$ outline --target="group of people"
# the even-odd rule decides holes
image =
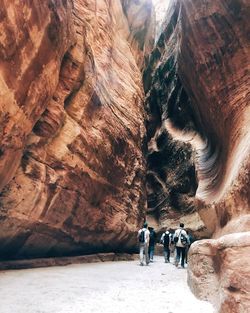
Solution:
[[[181,266],[184,268],[187,261],[187,253],[190,246],[193,240],[191,234],[188,234],[184,228],[184,224],[180,223],[179,227],[173,232],[167,230],[163,233],[159,242],[163,245],[164,257],[166,263],[170,262],[170,254],[175,251],[175,259],[174,263],[177,268],[181,259]],[[145,222],[142,229],[138,230],[138,236],[140,253],[140,265],[144,265],[144,258],[146,266],[151,262],[153,262],[154,252],[155,245],[157,241],[157,237],[153,227],[148,227],[148,224]]]

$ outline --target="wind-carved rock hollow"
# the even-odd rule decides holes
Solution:
[[[115,1],[97,0],[45,0],[43,1],[2,3],[0,14],[1,35],[0,46],[0,259],[4,259],[75,255],[109,251],[116,252],[131,252],[136,250],[136,232],[146,217],[159,231],[167,227],[175,228],[180,219],[200,238],[208,238],[193,244],[189,254],[188,282],[195,295],[213,302],[219,313],[248,312],[250,305],[250,268],[248,260],[250,253],[250,168],[249,147],[250,143],[249,80],[249,37],[250,3],[245,0],[173,0],[161,25],[155,23],[155,14],[151,0],[119,0]]]

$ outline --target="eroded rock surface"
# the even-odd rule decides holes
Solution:
[[[177,2],[169,8],[166,21],[162,24],[162,32],[154,49],[151,54],[143,76],[146,95],[147,124],[146,122],[147,132],[148,149],[147,158],[147,177],[146,175],[148,202],[148,216],[149,220],[155,221],[157,229],[163,231],[166,227],[175,229],[181,220],[193,233],[197,238],[211,235],[211,232],[207,229],[196,211],[197,205],[194,198],[198,184],[195,165],[195,152],[189,142],[183,142],[183,136],[172,135],[169,128],[174,122],[180,127],[190,131],[194,126],[192,122],[187,123],[187,119],[190,120],[190,99],[185,90],[180,80],[178,59],[179,47],[180,19],[180,3]]]
[[[173,227],[181,220],[201,236],[213,234],[214,239],[196,244],[190,250],[190,284],[197,295],[214,302],[220,312],[243,312],[249,305],[249,286],[239,279],[250,272],[248,263],[250,218],[249,161],[249,34],[249,3],[245,0],[225,1],[173,0],[157,43],[151,55],[147,56],[153,44],[154,16],[150,1],[134,1],[46,0],[41,3],[37,1],[21,4],[4,2],[1,7],[0,66],[0,248],[1,258],[61,255],[107,251],[132,251],[135,246],[135,232],[144,218],[146,191],[148,198],[148,215],[160,228]],[[143,106],[144,96],[140,69],[144,67],[143,80],[146,95],[146,115]],[[147,143],[143,140],[145,136],[144,122],[146,118]],[[232,275],[237,267],[240,276]],[[200,291],[203,282],[207,287]]]
[[[200,298],[208,300],[213,303],[219,312],[248,312],[250,305],[249,291],[250,289],[250,275],[249,268],[246,264],[250,251],[250,232],[229,234],[213,240],[204,240],[197,242],[192,248],[192,252],[189,258],[188,279],[189,284],[193,292]]]
[[[0,190],[10,181],[16,171],[19,164],[27,141],[27,137],[45,109],[58,84],[58,76],[62,59],[65,53],[72,43],[73,36],[72,31],[72,20],[70,16],[71,6],[67,1],[57,1],[57,6],[54,1],[47,0],[40,4],[37,0],[33,3],[17,4],[4,3],[1,7],[1,43],[0,48],[1,66],[0,87],[1,91],[0,140],[1,144],[0,163]]]
[[[170,144],[170,139],[186,141],[185,145],[191,149],[187,141],[192,144],[195,150],[195,166],[197,174],[197,191],[194,183],[193,194],[189,194],[193,199],[192,203],[207,227],[216,239],[197,244],[190,251],[190,284],[194,292],[200,297],[209,299],[215,304],[220,312],[246,312],[249,307],[249,284],[240,281],[242,277],[250,272],[247,254],[249,254],[249,209],[250,205],[249,162],[249,138],[250,134],[249,89],[248,85],[249,75],[249,4],[245,1],[207,1],[182,0],[173,2],[156,48],[151,56],[149,65],[144,74],[144,83],[149,95],[148,101],[149,123],[147,129],[149,133],[149,158],[152,145],[157,154],[161,152],[157,141],[161,133],[167,133],[166,143]],[[157,188],[159,195],[152,207],[161,207],[160,195],[172,188],[162,183]],[[157,163],[159,169],[153,169],[153,177],[157,178],[160,172],[165,170],[169,164],[164,162],[164,156],[161,160],[161,164]],[[183,168],[189,165],[192,159],[190,154]],[[209,246],[210,252],[203,247]],[[150,184],[155,187],[156,183]]]
[[[107,251],[130,251],[134,249],[136,240],[134,233],[143,219],[145,203],[144,180],[145,161],[142,152],[142,144],[144,133],[143,92],[139,64],[141,52],[136,53],[136,45],[132,49],[128,38],[133,29],[124,13],[126,2],[123,8],[120,1],[73,1],[72,8],[67,1],[50,1],[23,5],[7,4],[1,8],[3,34],[1,38],[1,50],[3,61],[1,65],[1,154],[1,217],[0,228],[1,258],[61,255]],[[147,18],[151,15],[150,9],[141,17],[146,26],[144,32],[146,37]],[[143,50],[143,38],[140,42],[140,51]],[[20,35],[14,37],[14,32]]]

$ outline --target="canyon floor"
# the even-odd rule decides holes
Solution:
[[[172,264],[165,264],[163,258],[158,256],[149,266],[139,266],[139,261],[125,261],[70,265],[61,267],[38,268],[37,269],[0,271],[0,313],[7,313],[96,313],[123,313],[154,312],[177,313],[189,312],[196,313],[214,313],[213,308],[209,303],[197,300],[188,288],[186,281],[187,269],[178,269]]]

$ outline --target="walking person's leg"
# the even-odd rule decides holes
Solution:
[[[140,244],[140,265],[143,265],[143,256],[144,248],[144,244]]]
[[[168,257],[168,252],[166,247],[164,247],[164,255],[165,263],[167,263]]]
[[[180,247],[176,247],[176,254],[175,265],[177,268],[180,260],[181,248]]]
[[[148,246],[146,243],[144,247],[145,249],[145,257],[146,265],[150,264],[149,263],[149,257],[148,250]]]
[[[153,262],[154,252],[154,245],[150,247],[150,261]]]
[[[170,249],[171,248],[167,247],[167,262],[170,262]]]
[[[172,256],[175,262],[175,246],[174,245],[170,245],[170,256]]]
[[[149,258],[151,262],[153,259],[153,247],[151,246],[149,246]]]
[[[186,249],[184,246],[182,249],[181,247],[181,266],[184,268],[185,267],[185,263]]]
[[[187,265],[188,257],[188,253],[190,246],[187,246],[186,249],[185,255],[186,253],[185,257],[185,261]]]

